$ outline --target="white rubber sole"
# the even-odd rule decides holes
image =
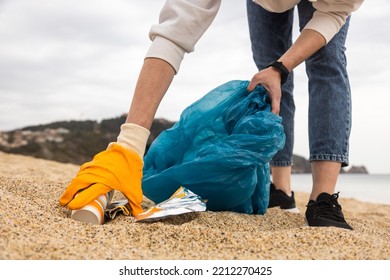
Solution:
[[[300,214],[300,210],[296,207],[295,208],[287,209],[282,209],[282,210],[287,212]]]

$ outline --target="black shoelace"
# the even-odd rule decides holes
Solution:
[[[335,193],[325,200],[313,201],[306,205],[308,207],[315,207],[314,215],[318,218],[322,218],[329,219],[342,222],[345,222],[343,214],[341,205],[339,204],[337,200],[339,196],[339,193]]]

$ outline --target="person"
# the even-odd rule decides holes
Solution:
[[[309,82],[309,139],[313,184],[305,215],[308,226],[332,226],[348,229],[353,229],[345,220],[338,200],[338,193],[334,193],[341,166],[348,166],[348,147],[351,124],[351,113],[350,88],[346,69],[345,42],[351,13],[359,8],[364,0],[279,0],[247,0],[247,12],[253,57],[259,70],[250,80],[247,91],[253,91],[257,85],[262,85],[270,95],[272,112],[282,117],[286,136],[286,145],[275,156],[270,163],[272,178],[269,207],[279,206],[286,209],[295,208],[295,201],[291,187],[291,172],[294,131],[293,69],[305,61]],[[141,187],[143,159],[150,128],[159,105],[179,69],[185,54],[194,51],[194,46],[211,24],[220,8],[221,0],[167,0],[161,11],[159,23],[151,27],[150,36],[152,43],[147,53],[136,85],[132,102],[125,122],[122,126],[116,142],[110,143],[107,149],[98,154],[89,162],[83,164],[75,177],[60,198],[60,204],[71,209],[78,209],[89,203],[102,194],[114,189],[122,192],[129,201],[134,215],[141,213],[142,191]],[[296,6],[298,10],[300,34],[293,44],[292,40],[293,13]]]

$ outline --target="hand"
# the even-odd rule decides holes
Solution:
[[[108,149],[96,155],[93,160],[82,165],[78,173],[67,188],[60,198],[60,204],[67,207],[72,210],[79,209],[90,203],[99,196],[113,190],[118,190],[127,198],[132,210],[132,215],[136,215],[143,212],[141,205],[143,197],[141,185],[142,175],[143,161],[137,153],[129,150],[117,143],[109,144]]]
[[[254,90],[257,85],[262,85],[267,91],[270,97],[271,101],[271,106],[272,112],[278,115],[280,111],[281,91],[281,75],[279,71],[273,67],[269,67],[260,71],[254,75],[249,84],[247,88],[250,92]]]

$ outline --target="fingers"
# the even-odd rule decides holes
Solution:
[[[142,209],[141,203],[135,203],[129,200],[128,200],[130,207],[132,211],[132,215],[135,216],[144,212],[143,207]]]
[[[78,176],[74,178],[61,196],[59,200],[59,202],[62,206],[66,206],[75,196],[78,192],[84,189],[85,189],[93,183],[82,176]]]
[[[260,84],[260,83],[257,82],[257,79],[255,79],[255,75],[251,80],[247,88],[248,91],[251,92],[256,88],[256,86]]]
[[[112,190],[111,188],[105,185],[100,183],[96,183],[84,190],[77,194],[78,195],[67,204],[68,208],[72,210],[80,209],[90,203],[96,199],[101,195],[103,195],[107,193]]]
[[[280,111],[280,101],[281,99],[279,94],[279,97],[275,97],[271,96],[271,110],[274,114],[279,115]]]
[[[135,215],[139,214],[143,212],[143,209],[141,205],[143,199],[143,195],[141,186],[137,186],[137,184],[133,184],[130,189],[122,190],[123,195],[126,197],[131,207],[133,214]]]
[[[269,95],[271,100],[271,109],[273,113],[278,115],[280,111],[281,91],[280,74],[269,68],[265,68],[267,69],[262,70],[255,74],[249,83],[247,90],[251,92],[255,89],[257,85],[261,85],[265,88]]]

